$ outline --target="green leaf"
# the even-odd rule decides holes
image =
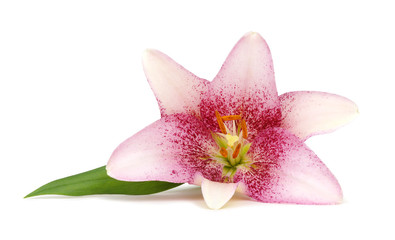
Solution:
[[[103,166],[92,170],[71,176],[53,181],[42,186],[26,196],[25,198],[41,195],[53,194],[58,195],[79,196],[97,194],[114,194],[137,195],[146,195],[161,192],[182,185],[182,183],[175,183],[159,181],[129,182],[116,180],[108,176],[106,170],[105,166]]]

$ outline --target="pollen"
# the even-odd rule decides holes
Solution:
[[[223,147],[221,147],[220,152],[221,155],[226,158],[228,155],[228,154],[227,150]]]
[[[225,137],[227,141],[227,143],[229,147],[233,147],[234,143],[239,141],[239,137],[237,135],[233,135],[227,134]]]
[[[246,123],[244,119],[242,119],[241,123],[241,127],[244,140],[245,139],[247,139],[248,135]]]
[[[232,155],[233,158],[235,158],[239,155],[241,147],[241,143],[239,143],[236,147]]]
[[[239,120],[241,119],[241,115],[230,115],[228,116],[222,116],[222,120],[224,121]]]
[[[222,133],[225,134],[227,133],[226,128],[224,124],[221,116],[218,111],[215,111],[215,116],[216,114],[217,121],[219,125],[219,127]]]

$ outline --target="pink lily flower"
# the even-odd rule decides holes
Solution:
[[[107,165],[107,175],[119,180],[130,181],[143,181],[154,180],[201,185],[203,196],[209,208],[216,209],[221,208],[234,194],[236,190],[258,201],[273,203],[319,204],[334,204],[342,202],[342,191],[338,182],[331,172],[309,148],[304,144],[304,140],[314,135],[333,131],[355,118],[358,113],[357,107],[352,101],[337,95],[320,92],[291,92],[278,96],[274,78],[272,58],[265,40],[258,33],[248,33],[240,39],[229,55],[216,77],[211,82],[200,78],[191,73],[164,54],[155,50],[148,50],[144,53],[143,62],[145,73],[160,106],[161,118],[125,141],[114,151]]]

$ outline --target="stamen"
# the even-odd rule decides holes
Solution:
[[[240,152],[241,147],[241,143],[239,143],[236,147],[232,155],[233,158],[236,158]]]
[[[222,120],[225,121],[235,120],[239,120],[241,119],[241,115],[231,115],[227,116],[222,116]]]
[[[215,116],[216,114],[217,121],[219,125],[219,127],[222,133],[225,134],[227,133],[225,126],[221,117],[221,116],[218,111],[215,111]]]
[[[221,147],[220,152],[221,155],[226,158],[228,154],[227,150],[223,147]]]
[[[241,123],[241,127],[244,140],[245,139],[247,139],[248,135],[246,123],[244,119],[242,119]]]

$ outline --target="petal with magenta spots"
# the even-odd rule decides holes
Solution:
[[[246,121],[249,127],[248,131],[254,136],[261,130],[267,127],[279,126],[281,115],[280,105],[274,78],[274,73],[272,59],[270,51],[264,39],[258,33],[248,33],[239,40],[227,58],[221,69],[215,78],[209,85],[208,91],[204,96],[201,105],[201,115],[206,123],[213,129],[217,129],[216,120],[213,114],[216,109],[222,115],[241,115]]]
[[[119,145],[112,155],[108,163],[107,168],[108,175],[118,180],[131,181],[142,181],[157,180],[181,183],[193,183],[196,174],[199,173],[204,177],[214,181],[220,181],[222,172],[221,166],[211,161],[207,160],[207,154],[211,152],[213,148],[216,144],[212,137],[210,132],[200,120],[193,116],[185,114],[175,114],[164,117],[145,128]]]
[[[309,148],[297,137],[286,130],[279,128],[269,128],[260,133],[256,138],[251,147],[250,152],[253,163],[251,169],[238,174],[235,179],[243,183],[246,194],[259,201],[277,203],[316,204],[334,204],[342,202],[342,191],[338,182],[331,172]]]

